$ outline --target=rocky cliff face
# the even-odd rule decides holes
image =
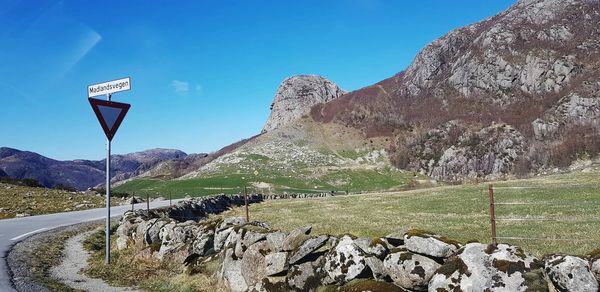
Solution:
[[[511,130],[501,135],[491,135],[499,139],[492,144],[472,139],[473,147],[462,148],[458,146],[443,149],[434,160],[417,166],[420,171],[442,178],[488,177],[513,172],[515,160],[524,159],[530,161],[534,169],[554,167],[553,158],[545,154],[562,152],[565,160],[574,160],[581,151],[594,155],[598,154],[596,149],[588,149],[591,144],[582,144],[584,140],[596,139],[600,131],[596,121],[600,113],[600,2],[595,0],[521,0],[507,10],[481,22],[453,31],[424,48],[405,71],[371,86],[347,94],[330,102],[311,108],[311,118],[323,123],[334,122],[361,129],[367,137],[392,136],[396,142],[391,147],[391,155],[400,166],[407,165],[406,160],[419,161],[424,153],[409,152],[416,156],[406,157],[406,148],[417,140],[424,145],[423,136],[427,136],[428,131],[438,129],[450,121],[457,121],[476,132],[500,124]],[[578,134],[582,141],[569,141],[572,129],[590,127],[588,132]],[[511,157],[500,164],[483,163],[492,158]],[[519,145],[509,154],[500,149],[508,145]],[[497,150],[472,151],[484,147]],[[563,148],[553,149],[557,145]]]
[[[313,75],[299,75],[284,80],[279,87],[275,95],[271,108],[271,114],[266,123],[262,131],[264,133],[288,124],[307,114],[311,107],[317,104],[327,102],[339,97],[346,93],[334,83],[324,77]]]
[[[424,174],[439,180],[452,181],[477,178],[496,179],[511,172],[514,162],[526,152],[528,146],[522,134],[512,127],[505,124],[494,124],[487,127],[479,128],[456,121],[451,121],[429,131],[421,138],[414,142],[407,145],[403,154],[405,159],[403,167],[419,170]]]
[[[403,77],[403,89],[409,96],[431,91],[443,99],[450,92],[466,97],[477,97],[482,95],[501,103],[509,103],[523,95],[559,93],[585,72],[585,65],[596,62],[586,58],[592,50],[597,50],[600,43],[596,37],[599,33],[595,27],[598,20],[598,13],[593,5],[583,1],[571,0],[531,0],[519,2],[508,10],[490,19],[452,32],[426,47],[416,58]],[[449,91],[439,91],[444,88]]]

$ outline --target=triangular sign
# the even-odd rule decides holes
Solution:
[[[109,141],[113,138],[130,107],[130,104],[116,102],[90,98],[88,99]]]

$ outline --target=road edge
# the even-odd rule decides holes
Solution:
[[[84,227],[97,224],[101,224],[105,220],[97,220],[93,221],[58,227],[38,233],[32,235],[15,242],[7,249],[5,256],[7,270],[12,288],[17,291],[29,292],[30,291],[49,291],[47,288],[37,282],[34,276],[30,270],[32,258],[31,257],[31,249],[36,246],[38,242],[42,241],[48,237],[59,233],[73,231],[77,232]]]

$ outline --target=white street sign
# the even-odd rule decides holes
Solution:
[[[103,95],[111,94],[115,92],[126,91],[131,89],[130,77],[120,79],[106,82],[98,84],[90,85],[88,87],[88,98]]]

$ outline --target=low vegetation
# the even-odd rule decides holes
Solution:
[[[84,241],[84,248],[91,253],[87,268],[83,272],[90,277],[99,278],[114,286],[138,287],[146,291],[215,291],[217,284],[215,279],[209,275],[215,272],[217,267],[211,263],[199,265],[193,273],[183,273],[182,265],[143,256],[134,247],[120,251],[116,249],[116,245],[112,246],[110,267],[104,264],[104,244],[105,236],[103,230],[98,230]],[[111,236],[112,243],[116,243],[116,237]],[[115,228],[111,230],[114,234]]]
[[[0,184],[0,219],[12,218],[20,214],[20,216],[37,215],[102,207],[104,204],[104,198],[94,195],[60,190],[1,183]]]
[[[299,226],[311,224],[316,234],[324,233],[337,234],[348,232],[358,236],[383,236],[399,228],[416,228],[429,230],[463,242],[471,241],[490,242],[490,226],[488,184],[468,184],[459,186],[449,186],[400,192],[379,193],[300,200],[276,200],[250,206],[250,218],[270,223],[276,228],[288,231]],[[600,241],[598,213],[600,215],[600,171],[596,170],[588,173],[573,173],[495,183],[496,212],[499,219],[523,219],[524,220],[497,221],[498,237],[519,237],[528,239],[499,239],[499,241],[515,244],[538,256],[548,253],[586,254],[597,248]],[[225,213],[221,216],[244,216],[244,210],[240,208]],[[511,205],[500,205],[507,202]]]

